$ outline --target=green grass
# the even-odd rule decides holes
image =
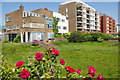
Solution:
[[[82,70],[81,74],[86,74],[88,71],[88,65],[94,66],[96,70],[96,74],[100,74],[104,76],[104,78],[118,78],[118,47],[117,42],[91,42],[77,43],[59,42],[53,42],[50,44],[55,44],[56,46],[55,48],[60,51],[60,56],[59,54],[58,60],[60,60],[60,58],[63,58],[68,66],[70,66],[77,70],[80,69]],[[2,54],[4,55],[4,59],[6,59],[8,56],[8,60],[10,64],[14,64],[20,60],[23,60],[26,64],[27,62],[27,56],[31,53],[32,56],[34,56],[36,52],[41,52],[42,54],[45,50],[46,49],[39,46],[32,47],[31,44],[24,44],[16,43],[18,44],[13,43],[9,44],[10,43],[4,43],[2,47]]]

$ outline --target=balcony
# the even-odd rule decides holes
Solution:
[[[82,23],[82,20],[77,20],[78,23]]]
[[[82,10],[82,7],[78,7],[77,10]]]
[[[26,23],[22,25],[24,26],[22,27],[31,28],[45,28],[43,23]]]

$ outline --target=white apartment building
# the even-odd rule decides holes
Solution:
[[[58,22],[58,23],[57,27],[59,32],[57,33],[63,34],[64,33],[68,33],[69,28],[68,25],[68,19],[67,21],[66,16],[64,16],[59,13],[53,12],[53,17],[56,17],[56,19]]]

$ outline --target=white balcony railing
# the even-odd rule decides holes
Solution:
[[[36,28],[45,28],[43,23],[27,23],[23,24],[23,27]]]

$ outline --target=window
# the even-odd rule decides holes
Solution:
[[[43,15],[41,16],[44,18],[47,16]]]
[[[10,31],[11,30],[11,26],[7,26],[7,31]]]
[[[50,29],[49,24],[47,24],[47,28]]]
[[[66,26],[63,26],[63,29],[66,30],[67,30]]]
[[[61,27],[59,26],[57,26],[57,29],[61,29]]]
[[[60,18],[56,18],[57,21],[60,21]]]
[[[109,21],[105,21],[108,23],[109,23]]]
[[[106,31],[106,33],[109,33],[109,31]]]
[[[17,29],[19,29],[19,25],[17,25]]]
[[[35,18],[36,17],[39,15],[35,14]]]
[[[54,37],[54,33],[48,33],[48,39],[53,39]]]
[[[13,30],[15,30],[16,26],[14,24],[13,26]]]
[[[65,22],[64,18],[63,20],[62,18],[62,22]]]
[[[109,29],[108,27],[107,30]]]
[[[108,26],[109,26],[109,24],[105,24]]]
[[[9,21],[11,21],[11,17],[8,17],[7,19],[7,23]]]
[[[49,29],[53,29],[53,26],[48,24],[47,25],[48,30]]]
[[[107,16],[106,19],[109,19]]]

